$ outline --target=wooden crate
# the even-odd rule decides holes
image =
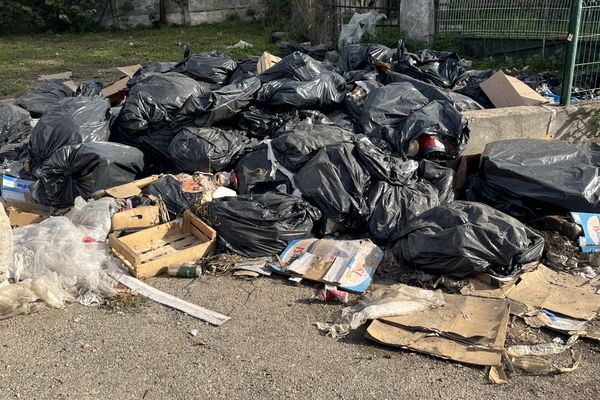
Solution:
[[[182,219],[166,223],[125,236],[119,238],[114,234],[109,235],[109,244],[113,253],[125,263],[135,277],[142,278],[156,276],[166,271],[168,267],[196,261],[201,258],[211,254],[214,249],[216,241],[216,231],[199,219],[188,210],[186,210]]]

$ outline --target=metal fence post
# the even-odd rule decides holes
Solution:
[[[568,46],[564,71],[561,98],[561,105],[570,105],[573,85],[575,62],[576,64],[577,51],[581,21],[582,8],[583,0],[572,0],[571,9],[569,29],[568,38],[567,36]]]

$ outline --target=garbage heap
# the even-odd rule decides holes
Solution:
[[[371,320],[366,336],[379,342],[491,368],[490,380],[502,382],[502,358],[510,312],[539,327],[581,336],[600,308],[597,284],[541,266],[549,259],[540,225],[554,220],[557,233],[570,223],[565,219],[571,211],[583,217],[600,212],[599,145],[523,139],[489,143],[482,155],[460,157],[471,135],[462,112],[492,106],[479,85],[495,71],[473,71],[454,53],[426,50],[410,54],[401,42],[396,49],[344,39],[335,63],[327,47],[294,49],[281,59],[267,53],[237,61],[218,51],[191,54],[180,62],[162,62],[140,67],[109,87],[87,81],[74,90],[59,82],[47,82],[18,99],[15,105],[0,105],[0,135],[4,174],[2,195],[9,218],[1,217],[3,250],[0,281],[0,318],[26,313],[43,303],[58,308],[74,300],[88,305],[114,293],[115,264],[123,264],[138,278],[181,273],[181,267],[205,261],[211,254],[234,255],[245,262],[245,275],[283,274],[293,279],[325,283],[320,297],[348,300],[348,292],[365,293],[384,258],[386,276],[402,276],[429,289],[392,284],[395,278],[381,280],[381,287],[360,303],[345,310],[340,320],[319,327],[337,337]],[[542,358],[553,349],[508,348],[510,371],[520,368],[532,373],[564,371]],[[574,240],[585,239],[576,224]],[[573,347],[573,339],[558,350]]]

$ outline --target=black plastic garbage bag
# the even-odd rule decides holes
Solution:
[[[496,70],[473,70],[467,71],[458,77],[454,84],[453,91],[469,97],[485,108],[493,108],[493,105],[487,96],[480,87],[480,84],[495,74]]]
[[[112,140],[127,144],[138,145],[143,141],[143,136],[164,127],[174,121],[176,113],[183,105],[190,96],[197,96],[210,90],[207,85],[196,81],[184,75],[173,72],[151,75],[132,87],[114,124]]]
[[[398,72],[411,76],[422,81],[446,88],[452,88],[460,75],[464,72],[459,56],[455,53],[442,51],[435,51],[427,49],[419,51],[415,54],[407,51],[402,40],[398,45],[398,58],[396,68]]]
[[[151,195],[161,199],[164,203],[168,211],[170,220],[173,220],[177,218],[181,215],[182,211],[197,203],[202,197],[204,193],[198,192],[189,192],[185,190],[183,182],[170,175],[164,175],[155,182],[143,188],[142,192],[147,195]]]
[[[175,66],[172,70],[186,75],[198,81],[204,82],[215,85],[223,85],[228,83],[230,78],[237,67],[237,63],[229,58],[224,53],[217,51],[212,51],[192,55],[180,63]]]
[[[16,137],[20,136],[21,133],[31,131],[31,124],[32,120],[28,111],[20,107],[13,105],[0,104],[0,146],[10,142]]]
[[[351,44],[347,45],[342,49],[339,62],[340,68],[343,72],[347,72],[357,70],[369,70],[373,69],[373,62],[380,61],[389,64],[393,62],[396,51],[380,44],[373,44],[362,43],[358,44]]]
[[[552,141],[529,139],[515,139],[489,143],[483,152],[479,177],[473,181],[467,191],[467,196],[471,200],[484,202],[516,218],[525,220],[548,215],[565,213],[569,211],[600,213],[600,144],[592,143],[580,143],[574,144],[556,140]]]
[[[391,83],[406,82],[410,83],[418,90],[430,100],[435,100],[448,101],[452,102],[457,110],[460,111],[480,110],[484,108],[483,106],[473,99],[463,94],[430,84],[411,77],[407,75],[395,72],[388,72],[385,77],[386,83]]]
[[[198,82],[182,74],[175,72],[166,72],[168,73],[154,74],[149,76],[130,88],[128,95],[133,96],[139,93],[146,93],[170,112],[175,112],[184,104],[189,97],[198,95],[209,92],[211,90],[210,86],[202,82]]]
[[[261,82],[256,76],[251,78],[233,83],[215,91],[194,96],[189,97],[178,112],[177,119],[181,121],[188,120],[194,117],[196,125],[205,126],[211,126],[219,122],[231,119],[244,108],[247,107],[256,96],[256,94],[261,87]]]
[[[438,94],[433,97],[434,92],[424,91],[436,100],[432,100],[426,95],[409,82],[397,82],[374,90],[367,96],[360,119],[361,124],[367,136],[383,139],[389,142],[395,150],[404,156],[411,155],[409,148],[411,144],[424,134],[440,136],[444,140],[446,157],[456,158],[462,151],[466,145],[469,135],[466,121],[450,101],[437,99]]]
[[[369,209],[366,198],[370,183],[370,177],[368,173],[360,164],[353,154],[354,144],[336,144],[323,147],[309,162],[305,164],[295,176],[295,183],[306,199],[321,210],[325,216],[336,223],[351,229],[358,230],[364,228],[366,220],[369,214]]]
[[[238,61],[237,67],[230,78],[230,82],[234,83],[240,81],[256,76],[258,74],[257,69],[259,58],[258,56],[248,56],[242,60]]]
[[[0,105],[0,163],[6,159],[10,161],[26,159],[26,149],[32,127],[31,126],[32,121],[29,112],[23,108],[12,105]]]
[[[257,257],[270,256],[280,253],[291,241],[307,238],[312,231],[314,222],[320,219],[321,214],[318,210],[298,197],[277,193],[267,193],[217,199],[209,203],[207,209],[209,224],[217,231],[219,244],[226,249],[247,257]]]
[[[295,173],[318,152],[317,151],[325,146],[340,143],[352,143],[356,136],[352,133],[333,125],[311,124],[301,124],[295,126],[284,134],[276,137],[271,143],[279,161],[286,168]]]
[[[251,105],[245,110],[238,114],[237,125],[240,129],[245,130],[251,135],[261,139],[272,136],[277,130],[298,117],[298,111],[290,108],[277,108],[265,106]]]
[[[284,105],[302,108],[327,107],[342,102],[345,95],[345,81],[342,76],[328,68],[325,63],[321,63],[300,52],[294,52],[257,77],[264,83],[257,95],[257,101],[270,105],[280,106]]]
[[[378,182],[372,186],[369,195],[369,201],[371,212],[368,223],[370,237],[376,244],[385,245],[395,242],[408,222],[413,218],[434,207],[454,200],[453,186],[454,182],[454,171],[429,161],[423,160],[414,178],[401,185],[392,185],[385,181]]]
[[[359,80],[353,82],[351,89],[347,92],[344,103],[349,113],[355,121],[360,122],[361,115],[363,111],[366,99],[369,94],[376,89],[380,88],[384,85],[377,81],[369,79],[363,81]]]
[[[238,131],[228,131],[216,128],[207,128],[189,124],[176,129],[176,134],[170,144],[169,149],[169,154],[174,165],[181,170],[187,172],[215,172],[224,170],[229,168],[240,152],[245,148],[248,141],[244,134]]]
[[[76,96],[86,96],[88,97],[101,95],[102,90],[105,86],[100,82],[92,80],[90,81],[83,82],[78,85],[76,92]]]
[[[138,70],[131,78],[127,83],[127,87],[130,88],[152,75],[163,74],[171,71],[178,62],[156,62],[148,65]]]
[[[518,273],[525,264],[540,261],[544,247],[543,238],[517,220],[482,203],[456,201],[433,208],[410,221],[402,231],[393,249],[396,262],[430,274],[450,276],[461,278],[475,272],[488,273],[497,276],[509,276]]]
[[[294,191],[294,187],[288,175],[279,168],[277,158],[272,149],[270,154],[269,145],[261,143],[250,152],[242,156],[238,161],[234,169],[237,182],[237,190],[239,194],[257,193],[278,192],[292,194]]]
[[[367,138],[361,135],[355,142],[355,154],[359,162],[368,172],[375,181],[384,181],[392,185],[401,185],[407,183],[413,177],[415,172],[418,167],[418,163],[414,161],[406,162],[396,154],[393,154],[378,147]]]
[[[31,168],[36,176],[36,171],[55,151],[64,146],[99,141],[107,141],[110,135],[109,124],[110,103],[104,97],[98,96],[89,97],[80,96],[76,97],[64,98],[48,108],[32,130],[28,148]]]
[[[52,154],[42,167],[40,179],[35,185],[33,192],[34,201],[59,208],[71,206],[78,195],[87,200],[96,191],[128,183],[140,177],[144,168],[144,156],[142,152],[135,148],[115,143],[105,142],[91,142],[81,144],[64,146]]]
[[[282,56],[284,57],[289,55],[296,51],[304,53],[317,60],[321,61],[325,60],[327,53],[335,50],[336,49],[335,45],[324,43],[313,46],[303,46],[285,42],[280,44],[280,48]]]
[[[43,114],[49,105],[56,104],[57,101],[65,97],[72,97],[74,94],[73,90],[64,84],[58,81],[47,81],[40,84],[34,89],[21,96],[15,103],[16,105],[29,111],[32,117],[37,118]]]

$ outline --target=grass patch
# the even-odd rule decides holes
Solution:
[[[140,63],[145,64],[160,61],[178,61],[182,60],[183,48],[179,45],[186,42],[194,52],[213,50],[226,51],[233,59],[239,59],[251,54],[260,54],[264,51],[275,51],[276,47],[270,41],[272,27],[262,22],[249,22],[236,20],[219,23],[184,27],[167,26],[157,29],[143,28],[110,32],[75,34],[47,34],[4,36],[0,42],[0,97],[16,97],[35,86],[38,75],[73,71],[72,80],[79,81],[94,79],[108,84],[120,75],[114,71],[113,67]],[[236,44],[240,40],[244,40],[254,45],[254,48],[243,50],[227,50],[226,46]]]

